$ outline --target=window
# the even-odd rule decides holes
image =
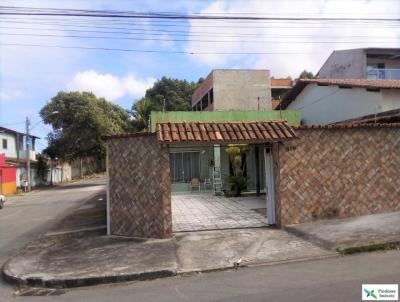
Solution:
[[[192,178],[200,178],[200,159],[199,152],[174,152],[170,154],[170,160],[171,182],[190,182]]]
[[[2,147],[3,149],[7,149],[7,142],[8,144],[7,139],[2,139]]]

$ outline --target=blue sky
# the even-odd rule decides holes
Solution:
[[[371,22],[362,24],[340,23],[300,23],[271,22],[254,25],[246,23],[186,21],[165,26],[142,22],[137,26],[125,20],[120,22],[76,19],[58,21],[51,17],[3,17],[1,21],[0,44],[33,44],[117,48],[166,51],[205,52],[210,54],[181,54],[125,52],[0,45],[0,125],[22,131],[25,116],[29,116],[33,124],[39,121],[38,110],[60,90],[90,90],[126,108],[130,108],[156,80],[164,76],[194,81],[205,76],[214,68],[261,68],[270,69],[272,75],[277,77],[296,76],[304,69],[316,72],[324,61],[334,49],[369,47],[400,47],[400,32],[393,23],[383,25]],[[390,18],[400,18],[400,2],[395,0],[346,1],[342,0],[326,1],[319,0],[245,1],[191,1],[187,1],[72,0],[68,1],[46,0],[39,1],[29,0],[3,0],[2,5],[33,7],[86,9],[105,9],[148,12],[162,11],[187,13],[228,14],[261,14],[271,16],[284,16]],[[129,35],[64,31],[66,29],[112,31],[125,31],[117,28],[128,28],[135,27],[144,33],[141,37],[155,40],[99,39],[70,37],[71,35],[129,37]],[[32,132],[42,138],[50,131],[50,127],[39,123]],[[221,52],[264,52],[269,54],[247,55],[220,55]],[[50,34],[58,37],[38,37],[29,34]],[[160,35],[148,34],[161,30],[166,30]],[[37,147],[42,147],[47,143],[42,139]],[[188,39],[192,41],[169,41],[173,39]]]

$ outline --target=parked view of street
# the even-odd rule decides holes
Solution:
[[[400,0],[95,0],[1,0],[0,9],[0,302],[29,301],[35,302],[227,301],[308,302],[400,301]]]
[[[8,198],[4,208],[0,212],[0,263],[2,265],[15,253],[27,244],[46,232],[54,225],[58,223],[68,214],[93,196],[105,190],[105,178],[101,177],[74,182],[69,184],[50,189],[39,190],[25,195]],[[10,285],[0,281],[0,300],[3,301],[10,298],[14,290]]]

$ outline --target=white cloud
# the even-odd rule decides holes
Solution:
[[[190,27],[191,40],[216,40],[221,42],[206,42],[192,41],[187,43],[185,50],[189,52],[241,52],[272,52],[277,54],[244,55],[238,54],[223,55],[219,54],[197,54],[192,56],[193,60],[200,65],[208,64],[211,68],[226,67],[239,64],[243,68],[263,68],[270,69],[273,76],[297,76],[304,68],[316,72],[332,51],[336,49],[344,49],[370,47],[400,47],[400,32],[395,23],[322,21],[307,22],[303,21],[290,22],[286,21],[212,21],[190,20]],[[283,17],[308,17],[375,18],[400,18],[400,4],[395,1],[363,0],[344,1],[340,0],[309,0],[255,1],[237,1],[219,0],[213,2],[200,11],[205,14],[237,15]],[[313,43],[317,41],[326,43]]]
[[[144,79],[138,79],[134,74],[130,73],[123,77],[118,77],[108,73],[99,73],[93,70],[88,70],[77,73],[67,85],[67,89],[74,91],[90,91],[99,97],[103,97],[110,101],[116,100],[127,95],[136,99],[142,97],[147,89],[153,85],[156,79],[151,77]]]
[[[18,90],[12,90],[10,91],[1,91],[0,94],[0,102],[4,102],[13,100],[15,98],[19,97],[23,95],[22,91]]]

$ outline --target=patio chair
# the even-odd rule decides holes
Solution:
[[[207,190],[207,186],[211,187],[209,188],[212,189],[212,185],[211,180],[210,178],[205,178],[204,181],[204,186],[205,190]]]
[[[192,178],[191,182],[190,183],[190,191],[191,193],[193,188],[198,188],[199,193],[200,191],[200,182],[198,178]]]

